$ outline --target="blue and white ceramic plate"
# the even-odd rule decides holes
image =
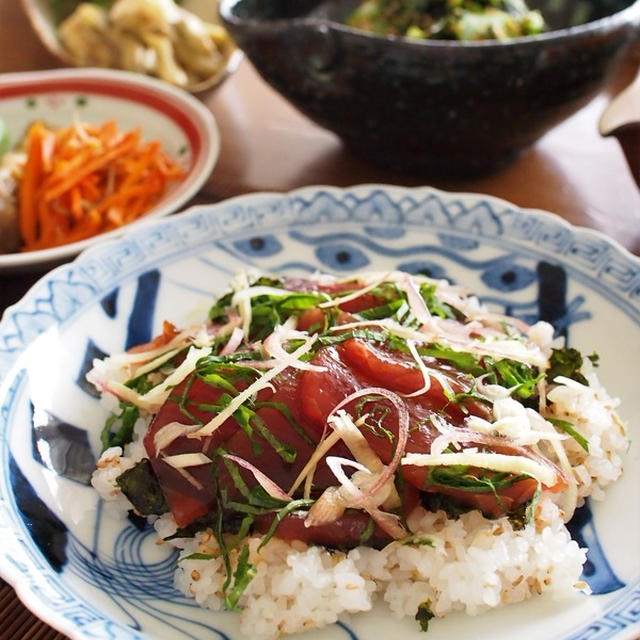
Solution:
[[[360,186],[345,190],[317,186],[285,194],[255,194],[204,207],[139,228],[124,238],[96,246],[40,280],[18,305],[8,309],[0,326],[0,571],[34,612],[75,640],[136,640],[239,639],[235,614],[203,611],[172,588],[173,557],[156,545],[151,531],[108,518],[88,482],[98,451],[98,435],[105,417],[83,376],[94,357],[149,340],[167,318],[180,326],[203,317],[213,295],[222,292],[236,268],[251,265],[268,271],[304,274],[318,269],[343,275],[363,269],[419,271],[469,285],[489,305],[528,320],[540,317],[553,323],[572,345],[601,355],[600,377],[613,394],[622,398],[622,418],[637,421],[640,411],[638,364],[640,357],[640,261],[600,234],[571,227],[553,215],[521,209],[485,196],[383,186]],[[429,640],[449,638],[576,640],[628,640],[640,634],[640,452],[638,424],[631,424],[631,445],[624,477],[607,492],[607,500],[582,507],[572,526],[574,538],[590,548],[584,576],[595,594],[555,602],[545,596],[475,618],[456,614],[431,625]],[[412,620],[397,622],[381,608],[305,636],[308,640],[403,638],[423,639]]]

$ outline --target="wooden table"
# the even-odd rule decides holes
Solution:
[[[236,74],[204,100],[218,120],[222,136],[221,156],[213,173],[197,201],[213,201],[258,190],[282,191],[310,184],[350,185],[368,182],[378,182],[408,185],[427,184],[448,190],[482,192],[504,198],[520,206],[543,209],[557,213],[572,223],[593,228],[612,236],[628,249],[640,256],[640,192],[633,181],[621,150],[615,140],[601,138],[597,132],[597,122],[610,97],[631,81],[640,63],[640,47],[636,47],[609,83],[605,91],[579,112],[549,133],[512,165],[490,176],[468,180],[419,180],[385,172],[369,167],[347,153],[334,135],[315,126],[291,107],[261,80],[248,62],[244,62]],[[0,0],[0,41],[3,45],[0,61],[0,73],[55,67],[57,63],[38,43],[21,11],[18,0]],[[0,640],[63,640],[64,636],[50,628],[24,609],[9,586],[0,581]],[[26,290],[41,274],[13,274],[0,277],[0,312],[23,295]]]

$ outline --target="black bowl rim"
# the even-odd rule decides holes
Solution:
[[[259,25],[268,25],[273,29],[284,25],[303,26],[311,26],[317,28],[327,28],[355,38],[388,43],[393,46],[399,45],[412,48],[441,49],[475,49],[506,48],[521,45],[533,45],[583,37],[595,32],[611,33],[621,27],[636,25],[639,29],[638,36],[640,40],[640,0],[636,1],[622,10],[599,19],[578,25],[541,33],[536,35],[513,38],[506,40],[488,40],[472,41],[413,39],[400,36],[377,34],[354,28],[332,20],[313,17],[281,18],[270,20],[244,19],[238,18],[231,9],[241,0],[221,0],[219,4],[219,12],[222,19],[229,25],[245,25],[255,27]]]

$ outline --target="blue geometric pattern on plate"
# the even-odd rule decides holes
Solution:
[[[67,527],[47,506],[38,496],[12,457],[9,461],[9,470],[12,490],[20,514],[34,542],[56,572],[60,572],[67,561]]]
[[[349,189],[309,188],[286,194],[260,194],[245,196],[211,207],[196,207],[188,216],[178,216],[140,230],[122,240],[93,248],[73,263],[57,269],[37,284],[20,304],[6,311],[0,330],[0,378],[6,378],[0,399],[0,457],[4,470],[0,480],[0,533],[9,532],[19,547],[1,551],[3,573],[30,586],[26,595],[37,592],[46,609],[41,613],[59,624],[70,624],[76,638],[141,638],[139,615],[145,613],[171,627],[172,637],[192,638],[211,625],[194,621],[160,603],[195,606],[171,588],[172,557],[154,563],[144,562],[139,551],[150,534],[128,523],[108,550],[98,543],[104,520],[100,507],[96,513],[94,542],[79,539],[52,511],[54,530],[67,536],[62,555],[50,557],[53,567],[67,565],[60,577],[48,567],[36,543],[43,544],[15,503],[37,504],[38,492],[28,481],[39,477],[23,454],[19,463],[14,459],[11,439],[12,419],[24,394],[25,373],[12,367],[31,342],[51,327],[63,328],[84,310],[99,304],[106,318],[126,327],[124,338],[126,346],[149,339],[157,322],[156,301],[162,297],[162,287],[177,283],[183,291],[202,292],[224,284],[216,279],[243,264],[272,271],[293,270],[304,273],[320,269],[342,274],[365,267],[386,270],[397,268],[466,282],[489,305],[529,321],[541,317],[553,323],[558,334],[566,335],[592,318],[591,296],[584,296],[583,287],[605,299],[640,327],[640,262],[600,235],[571,227],[552,215],[524,211],[489,197],[448,194],[429,189],[366,186]],[[640,622],[640,584],[637,579],[625,587],[611,567],[595,534],[595,522],[586,506],[574,534],[589,541],[596,552],[589,557],[587,578],[600,594],[617,589],[600,616],[562,640],[606,640]],[[77,590],[82,581],[98,584],[124,616],[124,624],[113,620]],[[100,334],[87,336],[73,382],[88,393],[82,377],[93,356],[102,354]],[[164,272],[178,261],[186,261],[196,257],[200,269],[210,269],[211,276],[195,283]],[[64,445],[65,434],[85,451],[82,429],[56,417],[54,436]],[[130,281],[136,285],[130,309],[121,301],[121,287]],[[355,640],[355,632],[341,623],[342,631]],[[143,579],[146,570],[154,579],[149,583]],[[14,484],[7,475],[10,459]],[[216,637],[228,637],[221,629]],[[51,508],[43,503],[42,513]]]
[[[44,409],[36,410],[31,404],[32,447],[34,460],[46,467],[57,475],[87,485],[95,468],[96,460],[91,450],[86,430],[79,428],[60,419]]]
[[[568,527],[573,539],[582,547],[588,548],[587,559],[583,568],[583,579],[588,583],[594,594],[606,594],[622,588],[626,585],[619,580],[610,567],[597,535],[589,500],[587,500],[584,505],[577,509]]]

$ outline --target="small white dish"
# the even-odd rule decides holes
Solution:
[[[117,352],[160,332],[164,318],[182,326],[204,318],[214,295],[222,293],[237,268],[255,267],[265,271],[303,275],[317,269],[344,276],[366,269],[419,271],[469,286],[487,305],[530,321],[538,316],[552,322],[573,347],[602,356],[598,375],[611,394],[621,397],[621,416],[629,421],[631,443],[623,477],[607,490],[605,501],[589,501],[573,521],[572,535],[590,550],[584,576],[595,593],[555,601],[549,594],[472,618],[459,612],[432,622],[426,636],[412,619],[396,620],[383,605],[322,629],[294,636],[298,640],[371,640],[399,637],[409,640],[468,638],[475,640],[632,640],[640,634],[640,556],[638,552],[640,464],[638,365],[640,358],[640,261],[602,234],[571,226],[553,214],[525,210],[488,196],[366,184],[348,189],[310,187],[285,194],[250,194],[133,229],[126,237],[95,246],[74,261],[45,275],[18,304],[6,310],[0,329],[0,570],[32,611],[74,640],[241,640],[236,613],[203,610],[172,587],[175,557],[163,546],[156,545],[154,531],[111,518],[87,482],[96,460],[105,413],[83,375],[94,356]]]
[[[121,228],[79,242],[44,250],[0,255],[0,272],[40,269],[72,257],[91,245],[122,233],[124,229],[138,224],[143,220],[167,215],[178,210],[197,193],[211,173],[219,154],[220,138],[214,117],[204,105],[188,94],[165,83],[133,73],[98,69],[67,69],[0,75],[0,117],[7,125],[11,143],[15,144],[23,137],[32,121],[42,120],[54,126],[69,126],[76,118],[96,125],[114,118],[121,130],[141,129],[143,140],[158,139],[166,154],[186,169],[186,178],[172,183],[158,204],[138,221]]]
[[[63,65],[69,67],[81,66],[65,48],[60,40],[50,0],[22,0],[22,5],[35,33],[48,51]],[[214,75],[194,84],[189,85],[185,88],[191,93],[198,94],[208,91],[219,85],[229,76],[234,73],[243,57],[243,53],[231,43],[230,47],[225,53],[225,63]],[[218,4],[216,0],[182,0],[180,6],[207,23],[220,24],[218,12]]]

